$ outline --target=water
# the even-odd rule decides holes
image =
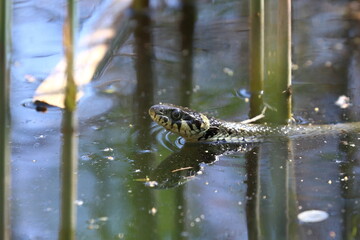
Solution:
[[[358,239],[360,193],[359,189],[359,135],[355,133],[347,136],[313,136],[296,140],[274,140],[252,146],[234,146],[188,145],[181,139],[164,131],[151,122],[147,112],[149,106],[161,102],[185,105],[223,119],[235,121],[246,119],[249,112],[247,98],[238,96],[248,85],[248,46],[247,1],[202,1],[197,8],[196,18],[192,9],[187,10],[188,19],[181,19],[177,8],[157,10],[151,14],[152,22],[145,18],[138,19],[141,24],[114,56],[101,77],[93,82],[88,93],[79,103],[79,146],[77,239]],[[37,87],[61,58],[62,25],[64,17],[65,6],[52,7],[48,1],[15,2],[14,10],[11,108],[12,188],[11,206],[13,239],[56,239],[59,231],[60,195],[61,111],[55,109],[43,114],[22,106],[23,101],[31,97]],[[352,44],[356,25],[343,16],[349,1],[325,1],[294,1],[293,43],[294,55],[294,114],[310,122],[323,123],[359,120],[357,94],[358,48]],[[328,214],[328,219],[315,223],[298,221],[298,214],[308,210],[320,210]],[[85,22],[100,3],[88,1],[83,3],[80,18]],[[343,94],[351,97],[353,106],[344,110],[333,104]],[[189,29],[192,19],[197,19],[194,30]],[[238,147],[249,151],[235,151]]]

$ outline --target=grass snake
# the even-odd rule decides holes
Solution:
[[[295,124],[275,126],[263,124],[233,122],[223,121],[188,108],[169,104],[159,104],[150,107],[149,114],[153,121],[166,129],[179,135],[189,142],[234,142],[241,143],[260,142],[269,136],[292,137],[328,134],[335,134],[351,132],[355,132],[360,130],[360,122],[348,123],[317,125],[299,125]]]

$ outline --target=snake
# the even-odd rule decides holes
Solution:
[[[289,137],[307,136],[314,135],[347,133],[360,131],[360,122],[329,124],[318,125],[312,124],[305,125],[299,124],[277,125],[266,124],[248,123],[225,121],[188,108],[171,104],[162,103],[149,107],[149,114],[152,120],[167,130],[179,135],[188,142],[212,142],[235,143],[249,143],[260,142],[270,136]]]

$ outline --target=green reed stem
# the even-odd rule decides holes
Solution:
[[[282,91],[281,92],[280,105],[282,106],[284,119],[289,120],[291,117],[292,106],[291,105],[291,76],[291,21],[291,0],[279,0],[278,7],[279,5],[278,14],[278,39],[277,43],[278,55],[278,59],[279,83],[279,87]]]
[[[249,38],[250,46],[250,90],[251,94],[250,101],[250,108],[249,117],[252,118],[261,114],[263,106],[264,78],[264,34],[265,30],[264,21],[264,0],[252,0],[250,3],[250,12],[249,16],[250,26],[250,34]],[[258,155],[253,153],[258,153],[259,149],[255,148],[248,154],[246,154],[247,164],[247,170],[249,177],[251,174],[251,179],[248,183],[248,190],[247,195],[249,199],[246,205],[246,209],[248,220],[248,237],[255,240],[260,238],[262,230],[261,231],[260,216],[260,203],[258,194],[260,193],[261,189],[259,183],[259,171],[257,161]]]
[[[250,3],[250,68],[250,90],[251,94],[250,103],[250,118],[257,116],[261,113],[263,106],[263,102],[262,93],[264,89],[264,0],[251,0]]]
[[[61,221],[60,226],[59,239],[64,240],[72,240],[76,238],[76,204],[75,204],[77,196],[77,151],[78,143],[76,135],[77,127],[77,123],[75,115],[76,105],[76,96],[77,88],[74,79],[74,58],[76,22],[76,5],[75,0],[68,0],[68,5],[67,9],[68,15],[64,27],[64,32],[63,41],[67,63],[67,84],[65,92],[65,106],[62,124],[63,141],[61,177],[62,182],[61,191]]]
[[[273,110],[267,112],[267,121],[280,124],[286,124],[291,117],[291,34],[291,0],[268,0],[265,5],[265,19],[266,17],[265,32],[265,67],[265,94],[266,102]]]
[[[74,111],[76,107],[76,95],[77,89],[76,84],[74,78],[74,58],[75,38],[76,20],[75,22],[76,13],[75,0],[68,0],[68,6],[67,10],[68,12],[68,16],[65,23],[64,28],[63,44],[65,49],[65,54],[67,62],[67,83],[65,95],[65,108],[70,111]]]
[[[10,224],[10,192],[11,178],[9,137],[10,121],[9,100],[10,70],[10,46],[11,8],[11,0],[2,0],[0,3],[0,42],[2,46],[0,48],[0,189],[0,239],[8,240],[11,239]]]

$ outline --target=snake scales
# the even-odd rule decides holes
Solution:
[[[253,142],[257,142],[261,141],[268,136],[282,136],[293,137],[305,135],[307,136],[312,135],[329,134],[340,133],[355,132],[360,130],[360,122],[319,125],[287,125],[275,126],[260,124],[253,124],[223,121],[206,115],[188,108],[169,104],[159,104],[152,106],[149,110],[149,112],[151,119],[166,129],[179,135],[189,142],[201,142],[205,141],[210,142],[235,142],[240,143]]]

